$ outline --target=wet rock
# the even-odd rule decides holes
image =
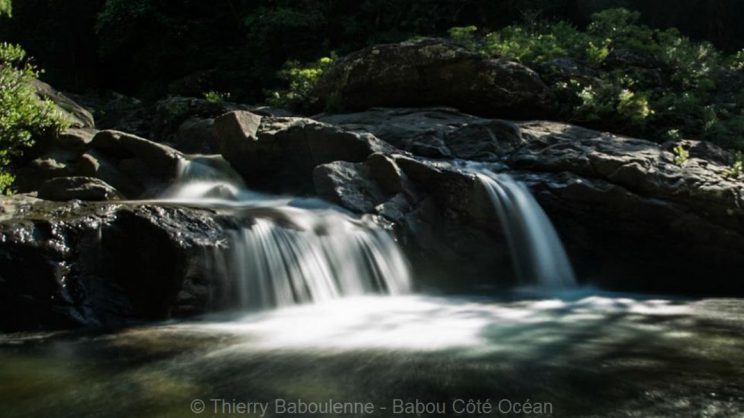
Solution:
[[[203,210],[145,205],[125,205],[109,203],[83,203],[75,201],[64,204],[20,197],[2,198],[2,208],[11,208],[12,212],[0,217],[0,330],[9,331],[75,327],[80,326],[107,327],[120,326],[135,321],[163,319],[205,311],[223,284],[213,282],[198,263],[204,251],[221,241],[224,230],[212,213]],[[194,294],[187,304],[179,295],[189,294],[193,283],[212,289],[210,294]]]
[[[498,270],[500,285],[513,284],[513,272],[499,224],[486,192],[472,174],[465,173],[445,162],[425,160],[399,154],[385,155],[377,153],[360,163],[336,162],[318,166],[313,173],[317,195],[356,213],[377,215],[393,223],[399,239],[412,259],[420,285],[433,285],[456,288],[467,287]]]
[[[325,73],[316,86],[314,93],[324,104],[352,111],[363,110],[379,106],[451,106],[465,112],[479,115],[522,118],[538,117],[552,111],[549,90],[534,71],[520,64],[503,59],[486,59],[455,44],[441,39],[425,38],[396,44],[377,45],[353,53],[336,61]]]
[[[614,289],[674,292],[744,293],[744,286],[732,278],[744,269],[744,261],[737,254],[744,252],[744,181],[725,175],[734,155],[710,143],[687,141],[660,144],[548,121],[512,122],[484,119],[440,109],[373,109],[367,112],[321,116],[322,120],[353,130],[369,132],[410,151],[411,140],[425,141],[426,135],[435,136],[442,143],[449,143],[448,152],[474,161],[489,162],[492,171],[506,172],[528,184],[555,224],[581,277]],[[448,159],[431,160],[420,155],[388,155],[400,173],[402,193],[384,192],[373,165],[362,163],[323,166],[317,170],[335,186],[318,185],[320,195],[352,210],[385,216],[380,209],[393,197],[405,198],[406,205],[397,205],[392,219],[410,253],[419,260],[448,260],[442,265],[468,266],[471,276],[489,277],[509,275],[509,261],[498,221],[482,188],[473,176],[463,171],[464,164]],[[690,151],[689,161],[682,167],[675,164],[672,149],[679,144]],[[490,134],[468,134],[488,126]],[[492,248],[490,260],[482,256],[485,248]],[[488,152],[469,152],[488,146]]]

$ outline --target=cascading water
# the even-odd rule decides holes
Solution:
[[[387,232],[371,222],[354,218],[317,199],[294,199],[265,195],[247,190],[239,177],[222,158],[210,156],[197,156],[182,161],[179,182],[162,195],[165,200],[189,205],[215,208],[225,211],[236,218],[248,219],[247,225],[230,232],[228,242],[205,255],[207,272],[226,282],[233,283],[237,293],[236,298],[241,306],[247,308],[261,308],[332,299],[343,296],[373,293],[402,294],[411,288],[407,262],[394,241]]]
[[[481,167],[473,170],[480,181],[487,190],[499,219],[502,225],[509,245],[518,279],[523,283],[529,283],[548,288],[567,287],[576,285],[575,276],[565,250],[555,229],[547,216],[525,185],[516,181],[508,174],[496,174]]]
[[[412,289],[406,260],[389,234],[374,223],[361,219],[355,219],[329,204],[316,199],[281,197],[257,193],[246,188],[238,174],[219,156],[193,156],[188,160],[181,160],[179,182],[163,193],[163,199],[170,202],[218,209],[246,225],[229,232],[227,242],[213,249],[205,256],[208,273],[232,285],[238,304],[246,308],[259,308],[327,300],[345,296],[373,293],[402,294]],[[466,170],[475,174],[487,191],[505,232],[518,277],[522,283],[551,288],[573,286],[576,281],[565,251],[549,219],[526,187],[505,174],[495,174],[482,166],[467,164]]]

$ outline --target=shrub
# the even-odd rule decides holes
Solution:
[[[477,27],[472,25],[468,26],[460,27],[454,27],[448,30],[449,37],[454,41],[460,44],[469,49],[473,50],[477,49],[476,39]]]
[[[639,23],[639,13],[621,9],[610,9],[594,14],[586,30],[582,31],[566,22],[541,22],[509,26],[477,38],[477,27],[453,28],[449,35],[454,39],[472,46],[485,55],[508,57],[539,70],[543,78],[552,88],[558,100],[561,118],[602,129],[666,140],[672,131],[677,136],[708,140],[725,147],[744,149],[744,75],[744,50],[726,57],[709,43],[692,41],[675,29],[653,29]],[[559,58],[572,60],[580,68],[580,73],[567,75],[551,69],[552,62]],[[722,76],[738,82],[722,81]]]
[[[31,83],[41,72],[29,62],[23,49],[18,46],[0,42],[0,192],[8,192],[13,179],[12,175],[8,170],[13,159],[20,156],[24,150],[31,146],[35,139],[52,131],[59,131],[66,127],[67,123],[52,102],[40,99]]]
[[[223,105],[230,97],[230,93],[226,93],[214,91],[210,91],[203,94],[204,99],[213,104],[219,105]]]
[[[737,152],[734,157],[733,161],[729,167],[723,171],[723,176],[727,178],[733,179],[737,179],[741,178],[744,173],[744,154],[741,152]]]
[[[569,24],[564,22],[545,24],[539,24],[532,26],[509,26],[497,32],[488,33],[485,37],[484,49],[486,53],[509,58],[529,65],[543,62],[558,58],[570,56],[580,56],[582,60],[588,46],[588,37]]]
[[[689,160],[689,151],[684,148],[680,143],[673,150],[675,156],[674,161],[675,164],[681,167],[685,166]]]
[[[309,64],[301,64],[296,61],[288,61],[278,75],[288,83],[288,88],[284,90],[279,90],[270,92],[268,100],[270,105],[277,107],[295,110],[302,110],[314,104],[317,99],[312,96],[312,91],[325,70],[335,61],[335,53],[328,57],[323,57]]]
[[[0,0],[0,16],[10,16],[12,11],[12,7],[11,2],[10,0]]]

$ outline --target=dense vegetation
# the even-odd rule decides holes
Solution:
[[[373,43],[399,41],[418,35],[444,35],[450,27],[473,25],[482,28],[498,29],[514,23],[547,20],[565,20],[583,29],[592,14],[615,6],[640,11],[644,23],[654,27],[676,27],[695,39],[708,39],[727,52],[744,48],[744,11],[739,0],[698,1],[595,0],[423,0],[412,2],[389,0],[227,0],[218,3],[199,0],[15,0],[13,20],[0,22],[0,34],[5,40],[20,44],[47,69],[46,80],[58,88],[77,91],[98,87],[144,98],[156,98],[168,94],[198,96],[207,91],[229,92],[234,100],[254,102],[264,98],[266,90],[273,90],[283,84],[277,73],[287,61],[311,62],[334,51],[341,55]]]
[[[484,55],[507,57],[521,62],[537,70],[555,92],[561,118],[576,123],[663,140],[689,138],[709,140],[723,146],[744,149],[744,51],[733,54],[722,53],[710,43],[692,41],[675,29],[653,29],[639,23],[639,13],[621,9],[610,9],[594,15],[586,30],[582,31],[566,22],[538,22],[531,25],[512,25],[493,32],[479,32],[475,26],[452,28],[450,36],[464,45]]]
[[[13,158],[21,155],[26,148],[30,147],[35,139],[51,131],[58,131],[65,127],[66,122],[51,102],[39,98],[31,81],[39,76],[39,70],[28,61],[25,51],[19,46],[6,43],[0,43],[0,193],[6,193],[13,181],[13,176],[8,170]],[[0,13],[11,13],[7,3],[0,2]]]
[[[641,136],[661,141],[688,138],[707,140],[729,148],[744,150],[744,52],[725,54],[708,42],[691,40],[676,29],[654,29],[639,23],[640,14],[623,9],[609,9],[595,14],[585,30],[580,30],[566,21],[535,21],[525,24],[510,25],[495,31],[481,31],[477,26],[454,27],[448,31],[451,39],[484,56],[504,57],[521,62],[538,71],[554,92],[558,119],[616,132]],[[291,60],[279,74],[287,81],[288,89],[273,92],[270,99],[274,105],[302,110],[307,103],[317,100],[311,96],[312,87],[333,58],[325,57],[319,60],[301,64]]]

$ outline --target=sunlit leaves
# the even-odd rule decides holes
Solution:
[[[58,131],[66,126],[66,121],[59,113],[56,107],[49,100],[41,100],[37,95],[31,81],[39,75],[39,71],[27,61],[25,52],[18,46],[1,42],[0,47],[0,192],[5,192],[14,178],[7,170],[12,158],[21,155],[23,150],[31,146],[35,138],[51,131]]]

